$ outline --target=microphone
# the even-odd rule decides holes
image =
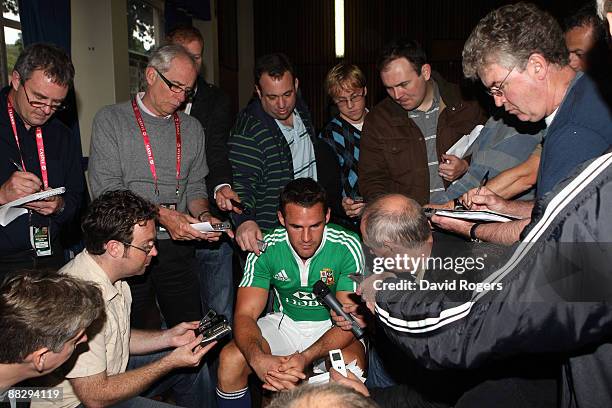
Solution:
[[[319,279],[313,286],[313,292],[317,298],[331,309],[338,315],[341,316],[352,324],[351,331],[357,339],[361,339],[365,334],[364,330],[359,326],[352,316],[344,312],[341,305],[324,282]]]

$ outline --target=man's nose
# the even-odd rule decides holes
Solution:
[[[302,241],[306,243],[310,241],[311,239],[311,234],[309,230],[305,228],[302,232]]]
[[[49,106],[47,105],[45,105],[40,108],[46,115],[50,115],[54,110]]]
[[[395,100],[399,100],[404,94],[403,90],[401,88],[397,87],[395,88],[393,88],[394,98]]]
[[[504,95],[499,96],[493,95],[494,102],[497,107],[502,107],[504,103],[506,100]]]
[[[580,59],[575,53],[571,52],[569,55],[569,65],[573,70],[578,71],[580,68],[580,64],[581,60]]]

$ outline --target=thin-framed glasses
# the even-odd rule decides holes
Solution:
[[[28,102],[33,108],[37,108],[42,109],[46,107],[50,108],[53,111],[61,111],[67,108],[66,107],[66,106],[63,102],[54,104],[47,104],[43,102],[30,99],[24,82],[22,82],[22,86]]]
[[[125,245],[139,250],[143,252],[148,256],[152,250],[156,247],[156,242],[154,242],[144,247],[137,246],[130,243],[125,242],[121,242]]]
[[[504,95],[503,88],[505,82],[508,78],[510,74],[514,69],[514,65],[509,71],[508,73],[500,83],[499,86],[493,86],[487,89],[486,91],[489,95],[498,97],[502,97]]]
[[[190,99],[192,98],[194,94],[194,90],[193,89],[184,87],[177,84],[175,84],[166,78],[160,71],[155,68],[154,68],[158,75],[169,88],[172,92],[176,93],[180,93],[183,92],[185,96],[186,99]]]
[[[362,93],[361,94],[357,94],[353,95],[348,98],[342,98],[334,99],[334,102],[339,106],[348,106],[349,102],[353,105],[362,101],[366,94]]]

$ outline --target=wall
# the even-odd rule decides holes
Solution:
[[[72,0],[71,5],[72,33],[72,58],[76,73],[75,84],[81,138],[84,156],[89,156],[92,121],[98,110],[104,106],[129,98],[128,87],[127,24],[125,0],[100,0],[96,1],[80,0]]]

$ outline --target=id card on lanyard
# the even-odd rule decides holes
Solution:
[[[158,185],[158,179],[155,162],[149,136],[146,130],[142,116],[135,96],[132,100],[132,105],[136,120],[140,129],[152,177],[153,177],[155,192],[158,204],[162,207],[175,210],[178,202],[180,185],[180,178],[182,154],[182,149],[180,127],[180,120],[176,111],[173,115],[175,125],[176,141],[176,181],[175,196],[176,202],[172,203],[160,203],[160,195]],[[159,231],[165,231],[165,227],[159,226]]]
[[[30,224],[29,229],[31,246],[35,249],[37,257],[52,255],[50,226],[33,226],[31,220],[31,210],[30,212]],[[44,145],[44,141],[41,127],[36,127],[35,134],[38,156],[43,184],[45,191],[49,187],[47,166]],[[27,171],[21,150],[15,119],[14,109],[10,101],[7,98],[7,108],[8,114],[16,144],[20,154],[20,158],[23,171]]]

